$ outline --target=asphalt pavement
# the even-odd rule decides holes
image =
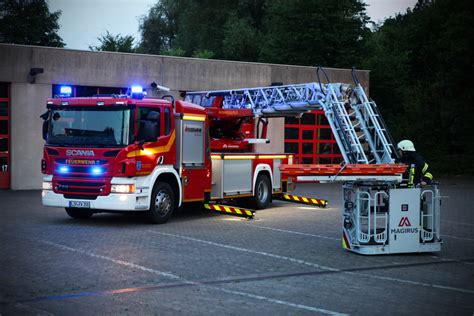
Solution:
[[[250,315],[351,314],[358,315],[402,314],[473,315],[474,311],[474,179],[448,179],[442,181],[441,192],[443,196],[441,230],[444,243],[440,253],[368,256],[357,255],[343,249],[341,241],[341,184],[300,184],[294,194],[329,199],[329,206],[325,209],[275,200],[268,209],[257,211],[255,219],[247,220],[205,210],[189,209],[174,217],[165,225],[151,225],[142,215],[98,214],[87,220],[70,219],[63,209],[42,207],[40,191],[0,191],[0,315],[47,315],[54,314],[95,315],[99,314],[214,315]]]

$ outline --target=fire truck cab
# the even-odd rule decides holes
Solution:
[[[287,179],[281,176],[279,165],[288,162],[288,155],[281,154],[267,155],[232,153],[211,153],[210,122],[205,108],[188,102],[144,97],[143,90],[133,86],[129,95],[114,95],[105,97],[69,98],[70,87],[64,87],[60,95],[47,101],[47,112],[43,114],[43,137],[45,141],[42,163],[43,182],[42,201],[45,206],[63,207],[72,218],[87,218],[98,212],[146,211],[153,223],[165,223],[176,209],[186,202],[202,202],[232,198],[248,198],[255,208],[265,208],[271,201],[272,195],[288,190]]]

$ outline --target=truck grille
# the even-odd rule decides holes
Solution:
[[[102,196],[110,194],[110,186],[107,182],[103,180],[93,181],[86,179],[83,181],[77,181],[80,179],[58,179],[55,181],[53,181],[54,192],[61,194],[67,195],[72,196],[70,195],[79,196],[77,195],[86,196]]]

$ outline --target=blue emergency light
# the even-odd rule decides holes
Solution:
[[[143,99],[143,97],[147,94],[146,91],[144,91],[143,87],[138,85],[134,85],[133,87],[132,85],[130,89],[131,93],[131,97],[135,99]]]
[[[135,93],[143,93],[143,87],[141,86],[132,86],[131,88],[131,92],[132,94]]]
[[[91,169],[91,173],[94,175],[99,175],[103,173],[103,169],[99,167],[94,167]]]
[[[63,96],[67,97],[72,95],[72,87],[70,86],[61,86],[60,89],[60,95]]]
[[[59,173],[60,173],[64,174],[69,172],[69,170],[70,170],[68,166],[60,166],[58,169]]]

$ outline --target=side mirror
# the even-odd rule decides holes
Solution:
[[[43,120],[42,131],[42,136],[44,141],[47,141],[48,129],[49,122],[50,121],[46,120],[44,122]]]
[[[140,150],[144,150],[144,145],[145,141],[143,140],[139,140],[141,141],[137,141],[136,144],[138,146]]]
[[[49,124],[49,111],[47,111],[40,116],[43,120],[42,130],[42,134],[43,140],[47,141],[48,128]]]

